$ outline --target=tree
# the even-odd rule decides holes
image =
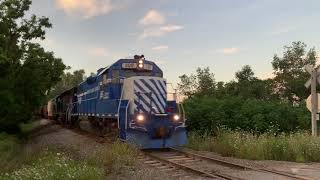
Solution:
[[[238,81],[238,82],[245,81],[251,81],[257,78],[254,77],[254,73],[249,65],[244,65],[246,66],[243,66],[241,70],[235,73],[235,76]]]
[[[189,75],[185,75],[179,76],[180,80],[180,83],[178,83],[178,87],[180,92],[184,95],[188,97],[190,97],[194,95],[204,96],[205,95],[213,95],[215,91],[216,87],[215,79],[213,73],[211,73],[209,67],[205,67],[207,68],[198,68],[196,71],[196,75],[192,74],[188,76]]]
[[[180,83],[178,83],[178,88],[181,94],[188,97],[189,98],[196,93],[196,76],[192,74],[189,76],[185,74],[181,76],[179,76],[180,80]]]
[[[274,88],[276,92],[281,98],[290,102],[291,103],[299,103],[308,96],[309,92],[304,86],[305,81],[306,82],[310,75],[303,69],[305,65],[309,64],[314,66],[316,61],[316,52],[314,47],[310,49],[306,53],[306,46],[303,42],[297,41],[299,42],[294,42],[289,46],[284,47],[283,57],[279,57],[278,55],[274,55],[273,59],[272,64],[274,70],[275,78],[274,77],[275,84]]]
[[[199,96],[200,95],[213,95],[215,90],[216,83],[215,82],[214,74],[210,72],[210,71],[209,67],[207,67],[202,69],[200,68],[197,69],[197,76],[198,82],[197,80],[198,87],[197,87]]]
[[[49,98],[52,98],[71,88],[76,86],[82,82],[84,81],[85,77],[85,72],[82,68],[81,70],[77,70],[72,73],[68,72],[63,74],[60,81],[52,88],[50,93]]]
[[[2,0],[0,3],[0,131],[5,131],[12,133],[19,131],[19,123],[28,121],[32,116],[33,112],[35,112],[44,101],[47,93],[55,83],[59,81],[65,67],[61,59],[55,58],[53,53],[45,51],[35,40],[45,40],[45,29],[52,27],[48,18],[44,17],[39,18],[34,15],[29,19],[25,19],[25,14],[29,9],[31,4],[31,0]]]

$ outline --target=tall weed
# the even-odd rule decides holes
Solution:
[[[102,157],[103,157],[103,162],[110,174],[111,173],[121,173],[122,170],[130,168],[134,166],[137,159],[138,154],[138,150],[132,147],[127,144],[123,143],[120,141],[116,141],[111,145],[107,145],[104,149]]]
[[[234,131],[224,130],[218,132],[217,136],[202,136],[193,132],[189,136],[189,142],[188,147],[197,150],[201,150],[217,152],[224,156],[231,156],[240,158],[260,160],[281,160],[285,161],[308,162],[320,162],[320,138],[311,136],[308,132],[298,132],[286,134],[279,134],[267,133],[259,135],[241,131]]]

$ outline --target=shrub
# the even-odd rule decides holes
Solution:
[[[277,133],[295,131],[299,129],[306,129],[310,127],[309,114],[305,107],[292,107],[291,105],[279,102],[265,101],[253,99],[245,99],[241,97],[226,96],[220,99],[215,97],[195,97],[187,99],[184,103],[186,113],[188,130],[195,131],[202,133],[209,133],[213,134],[217,132],[219,128],[217,127],[222,127],[234,130],[240,129],[246,131],[257,133],[263,133],[271,131]]]
[[[35,123],[35,121],[31,121],[27,123],[21,123],[19,127],[20,127],[20,136],[25,137],[27,137],[37,126]]]

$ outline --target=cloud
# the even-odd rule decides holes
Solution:
[[[111,0],[56,0],[56,2],[57,6],[68,14],[71,15],[77,15],[87,19],[97,16],[109,13],[115,9],[115,7],[112,3]]]
[[[139,19],[139,24],[144,25],[160,25],[165,23],[166,21],[166,20],[165,16],[161,13],[155,10],[149,10],[145,16],[140,20]]]
[[[165,45],[162,45],[158,46],[152,47],[152,50],[157,51],[167,51],[169,47]]]
[[[161,13],[160,12],[153,9],[150,9],[143,18],[139,20],[138,24],[141,25],[143,25],[143,30],[141,34],[138,36],[141,38],[156,37],[160,37],[172,32],[178,31],[183,29],[184,27],[179,25],[175,25],[166,23],[167,20],[165,14]]]
[[[226,48],[222,49],[222,53],[225,54],[234,54],[239,52],[241,50],[238,48],[233,48],[235,47],[231,48]]]
[[[105,57],[108,56],[107,50],[104,48],[92,48],[88,50],[88,53],[93,56]]]
[[[240,52],[240,49],[238,48],[233,47],[229,48],[226,48],[215,50],[214,49],[213,54],[218,54],[216,53],[223,54],[234,54]]]
[[[142,34],[140,36],[141,38],[156,37],[160,37],[172,32],[178,31],[183,29],[184,28],[183,26],[173,25],[167,25],[165,26],[156,27],[146,28],[144,29]]]

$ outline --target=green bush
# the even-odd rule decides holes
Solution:
[[[288,104],[278,102],[258,100],[256,99],[247,99],[240,97],[230,96],[226,96],[222,98],[210,97],[205,96],[199,97],[194,97],[186,100],[184,103],[187,120],[188,118],[187,125],[189,130],[201,133],[215,133],[220,127],[234,130],[238,129],[255,133],[276,132],[274,133],[287,132],[295,131],[299,129],[308,129],[310,126],[310,115],[304,106],[298,107],[293,107]]]
[[[216,152],[224,156],[231,156],[240,158],[260,160],[281,160],[285,161],[308,162],[320,162],[320,138],[311,136],[308,132],[298,132],[286,134],[283,133],[276,135],[268,133],[258,135],[242,131],[232,131],[224,130],[219,132],[217,136],[202,136],[192,132],[189,136],[189,147],[196,150],[203,150]]]
[[[104,179],[105,177],[103,168],[94,167],[89,165],[85,162],[81,162],[68,158],[65,154],[48,151],[46,151],[36,156],[35,160],[30,162],[26,165],[24,165],[20,168],[10,173],[7,173],[0,175],[0,179],[8,180],[21,179],[44,179],[49,180],[62,179],[66,180],[71,179],[83,180],[92,179]]]

